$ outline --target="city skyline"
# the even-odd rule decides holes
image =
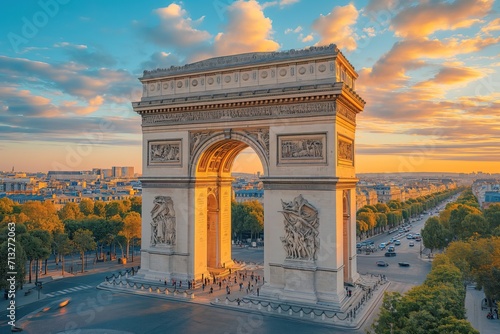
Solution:
[[[357,70],[356,92],[367,102],[364,112],[357,117],[356,154],[356,173],[382,172],[474,172],[496,173],[500,171],[498,135],[500,129],[499,112],[500,21],[498,1],[487,0],[427,1],[367,0],[324,2],[307,2],[303,0],[258,1],[179,1],[121,2],[119,8],[114,2],[42,0],[19,4],[2,4],[3,23],[0,29],[0,138],[0,170],[14,169],[29,172],[56,170],[85,170],[97,166],[134,166],[138,173],[142,172],[141,134],[140,117],[132,111],[131,102],[140,100],[142,86],[138,80],[143,70],[181,65],[216,56],[259,51],[280,51],[335,43]],[[253,173],[263,170],[258,157],[246,149],[236,160],[233,170]]]

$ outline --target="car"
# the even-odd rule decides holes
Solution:
[[[411,265],[407,262],[399,262],[398,265],[402,267],[408,267]]]
[[[407,237],[407,239],[413,239],[413,235],[412,234],[408,234]]]
[[[386,267],[390,265],[387,263],[388,262],[383,261],[378,261],[377,260],[376,265],[380,267]]]
[[[421,237],[419,236],[418,236],[414,238],[416,242],[417,240],[417,242],[421,241]]]
[[[356,246],[356,248],[361,249],[359,248],[363,248],[362,247],[361,243],[357,243]]]
[[[388,252],[395,252],[395,246],[389,246],[388,248]]]
[[[410,242],[409,245],[409,247],[413,247],[414,246],[414,242]]]
[[[401,245],[401,241],[399,240],[397,240],[393,243],[398,246],[399,245]]]
[[[385,249],[386,245],[386,243],[380,243],[379,246],[380,249]]]
[[[385,255],[387,257],[393,257],[397,255],[396,252],[386,252]]]

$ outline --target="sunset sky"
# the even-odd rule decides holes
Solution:
[[[319,1],[303,0],[254,1],[209,0],[161,1],[35,0],[29,1],[1,1],[0,7],[0,170],[34,171],[61,170],[87,170],[95,167],[132,166],[141,173],[141,136],[140,117],[132,111],[131,101],[139,101],[142,90],[139,80],[143,70],[180,65],[216,56],[258,51],[280,51],[335,43],[359,72],[357,91],[367,103],[364,112],[357,118],[356,169],[358,173],[375,172],[500,172],[500,4],[492,0],[418,1],[389,0]],[[261,168],[255,154],[244,152],[234,169],[253,173]]]

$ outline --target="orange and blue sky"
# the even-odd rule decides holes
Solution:
[[[500,4],[492,0],[380,0],[328,1],[290,0],[262,1],[200,0],[168,1],[28,0],[15,2],[2,1],[0,7],[0,170],[36,171],[59,170],[87,170],[94,167],[133,166],[140,173],[142,156],[140,117],[132,111],[131,101],[139,101],[142,89],[138,78],[145,69],[166,68],[217,56],[258,51],[279,51],[335,43],[358,71],[357,91],[367,102],[365,110],[357,119],[356,154],[356,172],[500,172]],[[236,163],[235,170],[253,172],[262,168],[255,155],[246,151]]]

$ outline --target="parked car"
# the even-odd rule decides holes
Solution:
[[[386,267],[390,265],[386,262],[384,261],[383,261],[378,261],[377,260],[376,265],[382,267]]]
[[[419,236],[418,236],[414,238],[415,241],[420,242],[421,241],[421,237]]]
[[[404,267],[408,267],[411,265],[407,262],[399,262],[399,264],[398,262],[399,266]]]
[[[392,257],[396,256],[396,252],[386,252],[385,255],[387,257]]]

